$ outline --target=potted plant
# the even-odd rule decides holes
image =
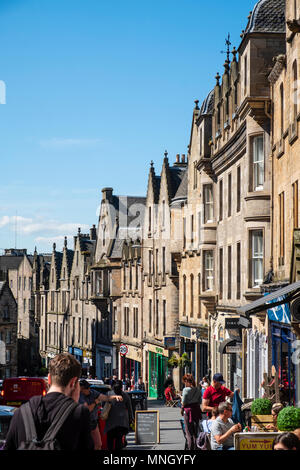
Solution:
[[[186,367],[190,367],[192,362],[191,361],[189,358],[189,357],[187,353],[183,353],[179,360],[179,363],[180,367],[184,368]]]
[[[179,359],[174,353],[168,361],[168,367],[173,368],[177,368],[179,364]]]
[[[260,431],[269,431],[266,427],[267,424],[273,424],[273,417],[271,413],[272,405],[271,399],[263,398],[258,398],[253,401],[251,407],[251,411],[252,415],[251,419],[251,423],[253,426],[257,426]]]
[[[293,431],[298,428],[300,428],[300,409],[292,406],[287,406],[280,411],[277,418],[277,426],[279,431]]]

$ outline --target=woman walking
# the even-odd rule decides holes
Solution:
[[[113,401],[106,423],[104,431],[107,435],[107,442],[108,450],[120,450],[124,447],[123,440],[128,433],[130,428],[130,425],[133,420],[133,413],[130,399],[127,393],[122,391],[123,384],[121,380],[117,380],[113,387],[113,391],[109,392],[109,395],[118,395],[122,396],[123,400],[121,401]]]
[[[191,374],[187,374],[183,377],[183,381],[185,385],[182,395],[182,413],[184,417],[185,431],[187,441],[187,445],[189,450],[196,450],[197,448],[196,443],[198,432],[199,421],[202,419],[201,410],[200,403],[201,405],[202,396],[201,389],[197,387],[194,379]]]

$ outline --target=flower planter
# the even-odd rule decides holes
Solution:
[[[252,415],[251,420],[251,426],[255,426],[257,427],[259,431],[268,432],[270,432],[270,430],[266,428],[266,425],[271,424],[273,425],[274,424],[273,417],[271,414],[269,415]]]

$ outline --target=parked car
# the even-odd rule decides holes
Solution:
[[[1,404],[4,405],[18,407],[29,400],[32,396],[40,395],[45,396],[47,392],[47,383],[43,378],[39,377],[16,377],[4,379],[1,394]]]
[[[4,446],[11,419],[12,419],[14,412],[16,409],[15,407],[7,406],[0,406],[0,450],[2,450]]]

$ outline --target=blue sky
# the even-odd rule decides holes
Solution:
[[[247,16],[255,4],[255,0],[209,2],[202,0],[113,0],[0,0],[0,81],[6,88],[5,104],[0,104],[0,143],[1,173],[0,198],[0,249],[13,247],[26,248],[31,253],[36,245],[39,252],[50,252],[54,240],[61,248],[63,236],[73,237],[80,225],[83,232],[96,223],[102,187],[113,186],[115,194],[145,196],[150,160],[154,161],[156,172],[160,173],[164,150],[168,150],[170,163],[174,162],[176,153],[186,153],[189,140],[192,113],[195,99],[203,100],[214,85],[216,72],[223,73],[225,38],[230,32],[232,45],[239,46],[241,30],[247,25]]]

